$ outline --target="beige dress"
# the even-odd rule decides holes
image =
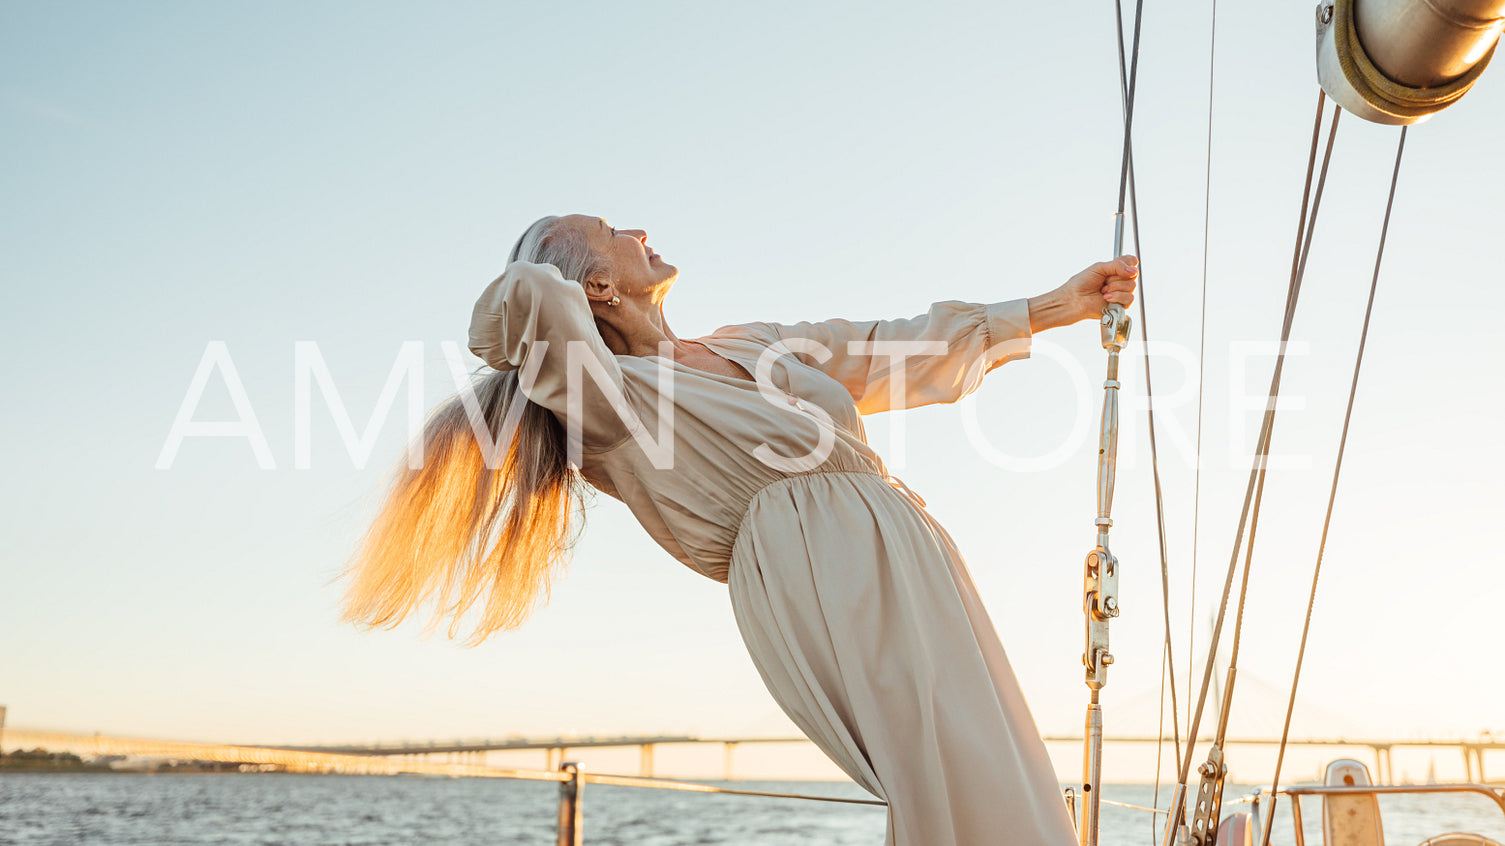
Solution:
[[[698,341],[757,376],[758,383],[689,368],[658,356],[615,356],[598,335],[583,289],[550,265],[515,262],[485,291],[475,307],[470,348],[495,368],[517,368],[529,398],[555,411],[571,432],[579,466],[592,485],[625,503],[653,538],[688,568],[728,586],[732,609],[750,655],[772,695],[798,727],[857,783],[889,803],[889,845],[1073,844],[1075,838],[1050,761],[1002,646],[957,548],[920,499],[892,477],[865,439],[861,414],[956,400],[975,389],[986,371],[1029,352],[1028,312],[1024,300],[985,305],[942,301],[912,320],[729,325]]]

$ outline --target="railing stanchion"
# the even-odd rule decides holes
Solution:
[[[568,780],[560,782],[558,821],[557,832],[557,846],[583,846],[583,824],[582,789],[584,784],[577,762],[561,762],[559,769],[570,776]]]
[[[1299,794],[1294,794],[1289,797],[1292,799],[1292,810],[1294,825],[1296,846],[1305,846],[1304,829],[1304,823],[1301,811],[1301,798]],[[1273,813],[1273,796],[1272,799],[1272,817],[1270,823],[1272,828],[1274,824]]]

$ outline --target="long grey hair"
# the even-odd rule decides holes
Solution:
[[[447,399],[430,415],[423,432],[425,461],[418,469],[400,466],[384,503],[348,568],[342,619],[371,628],[393,628],[421,606],[431,605],[428,630],[446,619],[449,638],[468,626],[467,644],[477,645],[495,632],[519,627],[548,595],[552,580],[561,572],[574,539],[588,485],[568,459],[564,428],[551,411],[528,400],[518,388],[518,370],[484,370],[472,383],[490,439],[498,438],[513,402],[526,403],[513,437],[502,449],[503,460],[488,467],[459,393]],[[605,274],[608,268],[577,229],[563,225],[560,216],[545,216],[528,227],[513,247],[508,260],[553,264],[566,279],[585,281]]]

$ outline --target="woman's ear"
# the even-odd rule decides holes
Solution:
[[[589,300],[602,302],[610,300],[619,294],[612,280],[604,274],[592,277],[581,283]]]

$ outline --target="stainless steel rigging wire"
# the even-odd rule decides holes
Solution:
[[[1125,126],[1114,255],[1122,253],[1122,225],[1126,192],[1135,253],[1139,256],[1141,269],[1138,302],[1138,317],[1142,347],[1146,348],[1143,362],[1146,386],[1148,431],[1156,509],[1158,548],[1160,557],[1164,624],[1164,642],[1161,666],[1161,712],[1163,716],[1164,689],[1168,670],[1171,689],[1173,729],[1176,756],[1179,761],[1181,753],[1180,728],[1171,633],[1168,553],[1165,524],[1163,491],[1158,466],[1158,445],[1155,426],[1152,379],[1148,353],[1148,340],[1142,248],[1138,226],[1137,197],[1132,141],[1132,115],[1136,90],[1140,35],[1142,31],[1142,0],[1136,3],[1133,37],[1132,61],[1125,67],[1122,1],[1114,0],[1121,89]],[[1156,727],[1161,736],[1157,741],[1156,800],[1158,805],[1160,747],[1163,740],[1163,719]]]
[[[1190,602],[1188,621],[1188,667],[1194,660],[1196,613],[1196,585],[1199,559],[1200,491],[1205,373],[1207,287],[1210,237],[1210,192],[1212,164],[1213,118],[1214,112],[1217,0],[1213,0],[1211,7],[1211,21],[1209,41],[1209,66],[1207,147],[1204,183],[1204,222],[1198,356],[1196,434],[1194,480],[1193,519],[1191,559]],[[1187,672],[1188,723],[1190,719],[1192,674]],[[1195,738],[1189,738],[1188,743],[1195,743]],[[1158,793],[1158,772],[1157,768],[1157,797]]]
[[[1262,460],[1259,467],[1259,474],[1253,507],[1250,513],[1249,531],[1245,544],[1245,560],[1229,664],[1229,683],[1225,695],[1225,702],[1231,701],[1233,674],[1240,650],[1243,618],[1246,605],[1248,584],[1262,501],[1262,497],[1267,471],[1266,462]],[[1327,171],[1327,167],[1341,109],[1335,105],[1327,150],[1324,160],[1322,175],[1313,202],[1312,215],[1302,249],[1297,276],[1298,281],[1303,278],[1311,247],[1313,231]],[[1227,705],[1221,721],[1226,724]],[[1265,449],[1268,453],[1269,438],[1267,434]],[[1220,725],[1220,739],[1225,727]],[[1270,412],[1273,421],[1274,412],[1273,407]],[[1294,303],[1290,306],[1294,312]]]
[[[1171,634],[1169,570],[1162,486],[1158,466],[1158,453],[1154,419],[1153,394],[1149,360],[1146,312],[1147,308],[1142,277],[1138,301],[1141,342],[1145,349],[1144,364],[1146,386],[1148,429],[1156,507],[1157,527],[1161,569],[1162,603],[1164,630],[1163,655],[1161,664],[1160,717],[1157,723],[1157,756],[1155,782],[1155,800],[1152,804],[1158,805],[1160,781],[1160,751],[1163,744],[1163,726],[1164,700],[1168,672],[1170,691],[1174,750],[1177,761],[1181,756],[1181,739],[1174,656]],[[1132,233],[1136,255],[1141,250],[1137,213],[1137,193],[1131,148],[1129,175],[1129,207],[1132,224]]]
[[[1205,812],[1199,807],[1199,814],[1193,825],[1194,838],[1201,831],[1201,843],[1210,844],[1215,843],[1217,826],[1221,813],[1221,800],[1226,767],[1221,766],[1221,750],[1224,745],[1234,697],[1238,659],[1254,549],[1267,471],[1268,452],[1273,435],[1277,386],[1270,396],[1270,429],[1265,433],[1264,445],[1258,465],[1258,478],[1253,505],[1250,511],[1249,530],[1245,543],[1245,557],[1234,627],[1234,633],[1215,738],[1214,754],[1209,754],[1209,765],[1217,755],[1219,766],[1203,772],[1202,788],[1199,792],[1199,806],[1205,797],[1207,805]],[[1335,105],[1326,149],[1296,274],[1296,289],[1289,307],[1288,323],[1294,318],[1296,296],[1305,273],[1341,110]],[[1282,360],[1277,362],[1277,371],[1284,364]],[[1288,339],[1282,338],[1282,352]]]
[[[1143,0],[1136,0],[1132,50],[1126,76],[1122,0],[1115,0],[1117,41],[1124,123],[1124,131],[1117,213],[1120,227],[1122,222],[1132,159],[1132,126],[1136,87],[1143,4]]]
[[[1158,806],[1159,801],[1164,733],[1164,725],[1165,673],[1170,651],[1168,645],[1163,650],[1161,665],[1161,683],[1159,699],[1157,707],[1157,729],[1154,792],[1151,805]],[[1159,840],[1158,815],[1151,818],[1151,843]],[[1176,739],[1177,752],[1175,760],[1179,761],[1179,730]],[[1173,704],[1173,716],[1176,708]],[[1173,684],[1172,693],[1176,690]]]
[[[1109,355],[1099,456],[1098,493],[1098,547],[1088,556],[1084,577],[1084,611],[1087,617],[1086,681],[1091,691],[1085,735],[1082,818],[1077,832],[1084,846],[1098,843],[1101,767],[1102,717],[1098,691],[1106,681],[1106,667],[1113,662],[1108,650],[1108,621],[1117,614],[1117,561],[1107,549],[1117,449],[1118,399],[1118,356],[1127,340],[1130,322],[1124,307],[1112,303],[1105,310],[1102,323],[1102,342]],[[1114,256],[1123,254],[1125,203],[1134,215],[1133,232],[1136,252],[1140,245],[1137,221],[1137,194],[1134,182],[1132,152],[1132,123],[1143,6],[1143,0],[1136,0],[1132,61],[1125,60],[1122,0],[1115,0],[1119,65],[1124,124],[1118,203],[1115,218]],[[1150,365],[1146,356],[1145,371],[1162,574],[1163,607],[1165,622],[1164,658],[1170,663],[1173,702],[1175,695],[1174,668],[1171,649],[1168,560],[1165,533],[1163,494],[1158,471],[1158,452],[1155,436]],[[1140,305],[1141,339],[1147,345],[1144,298],[1141,278]],[[1179,758],[1179,707],[1174,707],[1173,716]]]
[[[1262,480],[1270,441],[1289,336],[1331,157],[1340,110],[1335,107],[1320,176],[1314,193],[1312,183],[1326,97],[1319,91],[1312,141],[1297,229],[1297,236],[1280,342],[1256,449],[1212,635],[1198,699],[1188,730],[1188,738],[1196,738],[1206,703],[1220,639],[1246,527],[1249,523],[1256,487]],[[1203,768],[1203,784],[1194,821],[1201,820],[1206,828],[1198,833],[1210,843],[1215,834],[1217,796],[1209,795],[1209,778],[1220,791],[1223,768],[1219,744],[1215,743]],[[1179,770],[1177,788],[1171,804],[1171,815],[1165,834],[1166,845],[1174,843],[1184,823],[1185,798],[1195,743],[1188,743]],[[1224,697],[1220,718],[1220,732],[1225,730],[1232,692],[1231,688]],[[1209,826],[1205,821],[1209,810],[1214,815]],[[1235,666],[1230,661],[1230,688]]]
[[[1100,327],[1101,343],[1107,354],[1097,472],[1096,546],[1085,558],[1083,570],[1083,608],[1085,627],[1084,680],[1090,692],[1084,727],[1081,816],[1076,829],[1081,846],[1097,846],[1099,834],[1103,728],[1100,690],[1106,683],[1107,670],[1114,660],[1109,650],[1109,622],[1120,613],[1118,602],[1118,562],[1109,547],[1118,442],[1119,404],[1119,360],[1129,336],[1130,321],[1124,306],[1112,302],[1103,309]],[[1123,99],[1124,136],[1117,210],[1114,219],[1114,257],[1122,254],[1125,203],[1127,194],[1134,91],[1137,69],[1139,21],[1142,17],[1142,0],[1138,0],[1136,12],[1134,68],[1127,68],[1124,56],[1121,0],[1115,0],[1121,95]]]
[[[1272,823],[1300,676],[1305,654],[1318,584],[1345,452],[1360,373],[1368,336],[1378,280],[1392,212],[1408,127],[1403,125],[1400,133],[1378,248],[1359,341],[1324,520],[1313,572],[1304,622],[1283,725],[1281,739],[1270,792],[1269,819]],[[1260,846],[1269,846],[1272,826],[1265,822]]]

